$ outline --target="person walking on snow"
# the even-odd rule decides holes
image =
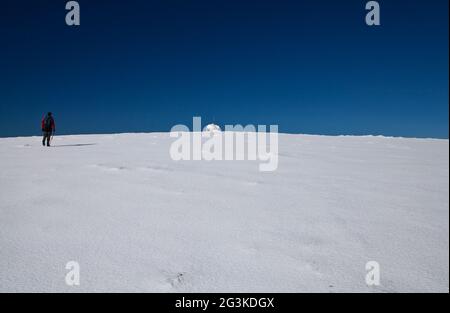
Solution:
[[[45,141],[48,147],[50,144],[51,138],[55,131],[55,123],[51,112],[48,112],[46,116],[44,116],[41,122],[41,127],[43,134],[43,138],[42,143],[44,147],[45,145]]]

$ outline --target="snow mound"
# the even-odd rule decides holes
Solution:
[[[214,124],[209,124],[205,126],[204,131],[207,132],[221,132],[221,128],[218,125]]]

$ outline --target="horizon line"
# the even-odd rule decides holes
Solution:
[[[385,138],[408,139],[433,140],[449,140],[449,137],[417,137],[399,136],[380,134],[366,134],[362,135],[348,134],[326,134],[291,132],[278,132],[278,134],[283,135],[298,135],[311,136],[334,137],[376,137]],[[67,133],[55,134],[55,136],[78,136],[101,135],[112,135],[135,134],[141,134],[164,133],[169,133],[172,131],[126,131],[122,132],[113,132],[91,133]],[[42,135],[26,135],[10,136],[6,136],[0,135],[0,139],[26,138],[31,137],[42,137]],[[192,133],[195,132],[191,130],[187,133]],[[248,130],[243,132],[248,133]],[[227,132],[225,131],[219,131],[222,132]]]

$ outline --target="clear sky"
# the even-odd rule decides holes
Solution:
[[[158,0],[79,0],[81,11],[81,26],[72,28],[65,24],[65,1],[57,0],[22,1],[2,0],[0,4],[0,136],[40,135],[40,120],[45,112],[52,111],[55,116],[58,134],[166,131],[176,124],[192,125],[192,116],[202,116],[204,124],[214,120],[218,124],[278,124],[280,132],[320,134],[378,134],[395,136],[448,138],[448,67],[448,0],[379,0],[381,8],[381,27],[368,27],[365,23],[365,0]]]

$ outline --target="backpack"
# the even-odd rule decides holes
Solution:
[[[51,116],[47,116],[48,117],[45,117],[44,124],[44,128],[47,132],[48,131],[52,130],[53,118]]]

